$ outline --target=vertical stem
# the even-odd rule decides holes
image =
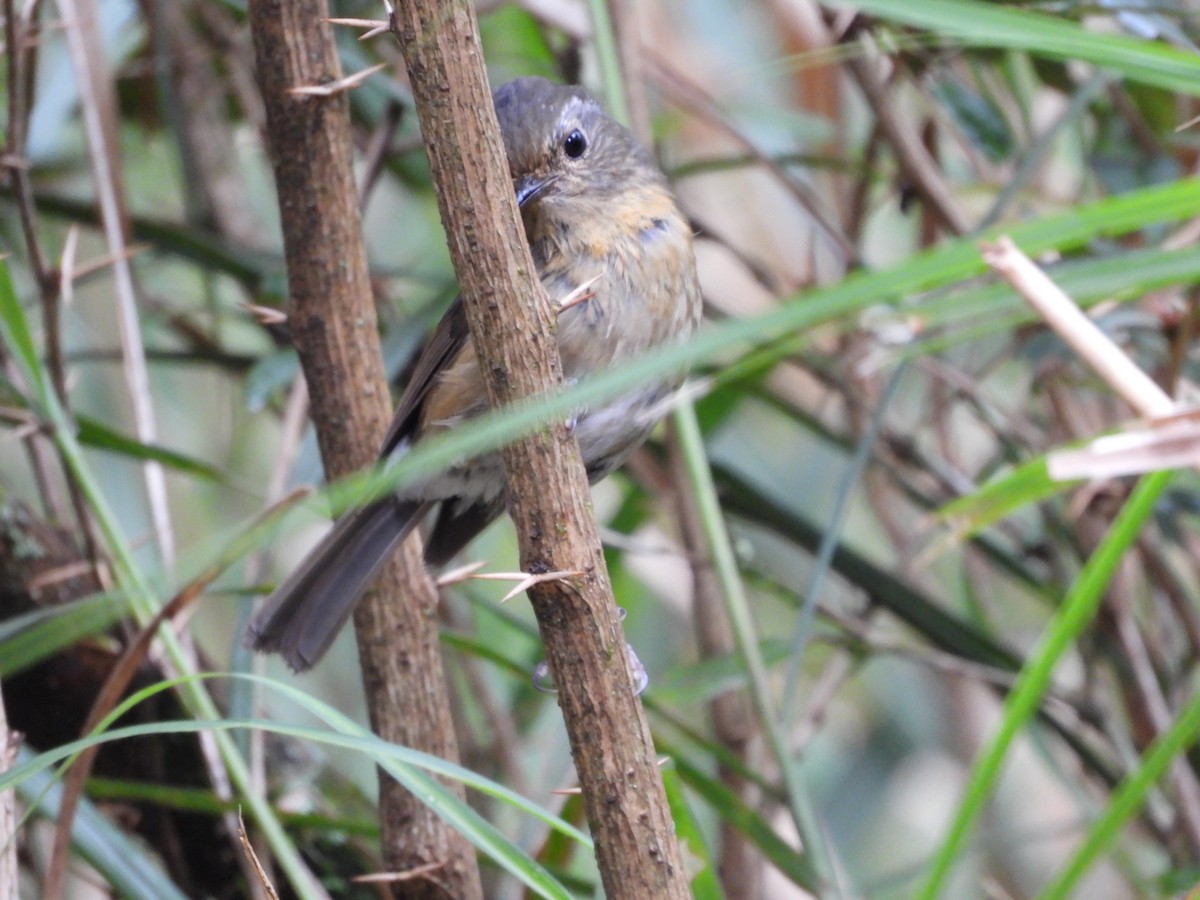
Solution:
[[[258,77],[266,109],[285,245],[291,305],[289,319],[309,387],[311,410],[327,475],[336,478],[374,463],[393,410],[382,361],[352,166],[352,148],[346,96],[301,97],[289,92],[293,87],[332,82],[342,77],[324,0],[254,0],[249,6]],[[381,737],[457,761],[457,746],[443,671],[435,615],[438,594],[423,567],[419,540],[408,541],[355,611],[355,623],[372,726]],[[426,864],[439,864],[429,875],[395,884],[396,895],[423,900],[472,900],[483,896],[474,852],[466,840],[393,780],[380,775],[380,801],[385,863],[400,872]]]
[[[684,899],[690,892],[643,709],[634,694],[627,653],[590,504],[590,493],[578,445],[562,421],[511,443],[503,450],[509,510],[520,538],[522,567],[532,573],[567,571],[579,574],[536,585],[529,590],[555,680],[591,830],[605,893],[610,900]],[[464,307],[492,405],[507,405],[560,388],[562,376],[549,301],[537,283],[519,217],[491,100],[474,12],[466,0],[409,0],[398,5],[392,25],[405,57],[451,253],[464,296]]]
[[[740,655],[746,665],[751,695],[773,755],[782,775],[793,821],[799,833],[816,888],[831,884],[833,871],[821,830],[799,778],[798,768],[790,753],[771,694],[769,680],[746,596],[737,573],[737,565],[716,494],[711,472],[703,453],[703,445],[694,409],[688,402],[678,406],[673,420],[678,431],[698,509],[703,523],[713,564],[719,577]]]

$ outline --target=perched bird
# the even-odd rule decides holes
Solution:
[[[557,332],[565,379],[571,381],[689,338],[699,322],[702,308],[690,230],[652,156],[582,89],[527,76],[500,86],[493,98],[524,227],[538,275],[551,300],[558,302],[586,287],[585,300],[560,311]],[[448,560],[504,511],[504,476],[500,454],[493,452],[453,465],[438,475],[404,486],[394,495],[345,514],[292,575],[280,585],[254,619],[247,640],[257,650],[280,653],[295,671],[309,668],[321,658],[383,561],[427,514],[436,509],[425,546],[425,562],[436,567]],[[397,459],[425,435],[449,428],[489,409],[488,398],[460,299],[451,305],[419,357],[380,454],[383,461]],[[579,411],[572,423],[592,483],[611,473],[646,439],[678,381],[644,385],[610,402]]]

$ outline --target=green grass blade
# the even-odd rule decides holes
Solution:
[[[950,530],[945,542],[958,543],[1020,509],[1071,489],[1077,482],[1056,481],[1049,476],[1046,456],[1039,456],[1024,463],[1013,470],[989,482],[974,493],[951,502],[938,511],[937,515]]]
[[[76,416],[78,441],[83,445],[103,450],[141,461],[157,461],[165,467],[182,473],[215,481],[222,480],[223,476],[217,468],[185,454],[157,445],[143,443],[120,432],[95,419],[84,416]]]
[[[390,492],[397,486],[441,470],[447,459],[467,458],[495,448],[581,406],[591,406],[674,371],[727,357],[786,337],[803,335],[820,325],[852,316],[876,305],[902,302],[920,293],[952,285],[986,272],[977,243],[1008,233],[1029,255],[1076,249],[1099,236],[1123,234],[1149,225],[1189,218],[1200,205],[1200,179],[1186,179],[1166,185],[1143,189],[1034,221],[993,230],[981,236],[953,241],[888,270],[852,274],[836,285],[797,296],[761,316],[722,322],[707,328],[683,345],[667,348],[591,378],[554,395],[487,414],[427,440],[385,471],[347,478],[331,486],[327,495],[335,513]],[[796,345],[780,346],[779,356],[797,351]],[[905,310],[919,311],[919,304],[905,303]]]
[[[1006,699],[1002,719],[996,733],[982,750],[973,767],[961,802],[944,842],[930,864],[924,886],[918,895],[923,900],[931,900],[938,896],[951,869],[966,841],[970,828],[992,792],[1009,749],[1020,731],[1034,714],[1049,684],[1055,665],[1094,616],[1109,582],[1127,549],[1135,540],[1173,476],[1173,472],[1159,472],[1146,477],[1136,487],[1101,543],[1088,560]]]
[[[1014,7],[1006,4],[968,0],[925,0],[915,3],[904,0],[854,0],[853,8],[893,21],[930,30],[947,42],[968,46],[1012,49],[1063,61],[1088,62],[1132,80],[1184,95],[1200,95],[1200,57],[1189,51],[1124,35],[1103,33],[1066,18]]]
[[[71,836],[71,847],[99,872],[118,895],[131,900],[186,900],[186,896],[162,871],[156,861],[149,857],[138,843],[128,839],[121,828],[96,809],[87,799],[79,801]],[[16,784],[16,790],[24,804],[33,804],[37,813],[52,822],[57,818],[62,790],[61,786],[52,782],[53,776],[44,771],[34,773]],[[18,765],[29,762],[33,755],[23,747],[18,756]]]
[[[111,712],[92,735],[48,750],[0,775],[0,790],[20,782],[93,745],[140,735],[190,733],[211,730],[218,733],[255,728],[290,737],[364,753],[492,859],[542,897],[570,900],[567,891],[539,864],[440,783],[434,776],[449,777],[509,804],[592,850],[591,840],[578,829],[498,783],[435,756],[384,742],[337,710],[289,684],[252,674],[210,674],[160,682],[130,696]],[[219,678],[244,680],[275,691],[327,723],[333,731],[260,720],[234,720],[159,722],[108,731],[104,730],[139,703],[160,692],[174,688],[186,681]]]
[[[1063,900],[1071,896],[1080,879],[1116,840],[1121,829],[1141,808],[1149,791],[1164,775],[1173,760],[1195,743],[1200,733],[1200,697],[1194,697],[1169,729],[1159,737],[1144,755],[1139,765],[1113,793],[1100,817],[1094,822],[1085,839],[1068,863],[1039,896],[1040,900]]]
[[[99,594],[58,606],[42,608],[0,622],[0,677],[7,678],[73,644],[81,638],[95,634],[109,627],[128,613],[128,607],[123,597],[107,594]]]
[[[72,421],[60,403],[41,364],[27,320],[14,289],[7,261],[0,259],[0,336],[20,366],[31,390],[31,401],[49,428],[63,463],[70,471],[90,511],[109,554],[118,589],[139,623],[151,621],[161,603],[136,563],[131,548],[101,486],[86,461]],[[240,792],[292,886],[302,898],[316,898],[321,894],[309,869],[289,840],[272,808],[251,790],[251,778],[247,764],[227,734],[218,733],[215,738],[222,762],[234,786]],[[199,681],[180,682],[181,700],[191,714],[202,720],[216,720],[219,716],[217,706]],[[171,663],[181,672],[191,672],[191,665],[172,629],[164,627],[158,633]]]
[[[664,785],[673,820],[684,856],[684,866],[688,871],[693,900],[724,900],[724,893],[721,887],[712,858],[705,843],[703,835],[688,803],[681,779],[673,764],[669,763],[662,768]]]

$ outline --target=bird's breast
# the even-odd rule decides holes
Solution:
[[[686,341],[700,320],[701,304],[690,229],[664,188],[654,186],[625,194],[614,203],[571,203],[564,212],[527,222],[532,254],[542,283],[553,303],[559,304],[591,280],[590,297],[561,312],[556,325],[564,376],[571,381],[641,356],[658,347]],[[422,409],[421,433],[451,427],[486,410],[486,391],[471,339],[441,372]],[[649,385],[625,398],[631,410],[652,407],[658,400],[664,385]],[[612,440],[606,420],[598,419],[580,433],[581,443],[590,440],[601,446]]]
[[[633,191],[607,206],[578,207],[550,223],[531,243],[542,282],[553,302],[558,303],[594,278],[589,298],[561,312],[558,322],[558,334],[565,375],[570,379],[640,356],[656,347],[685,340],[698,324],[701,306],[690,229],[667,192],[656,186],[651,190]]]

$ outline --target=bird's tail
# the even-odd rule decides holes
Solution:
[[[278,587],[252,621],[246,639],[247,645],[261,652],[278,652],[295,671],[303,671],[314,665],[324,654],[382,564],[419,521],[426,510],[427,503],[405,502],[390,497],[344,514],[328,534],[309,554],[297,570]]]

